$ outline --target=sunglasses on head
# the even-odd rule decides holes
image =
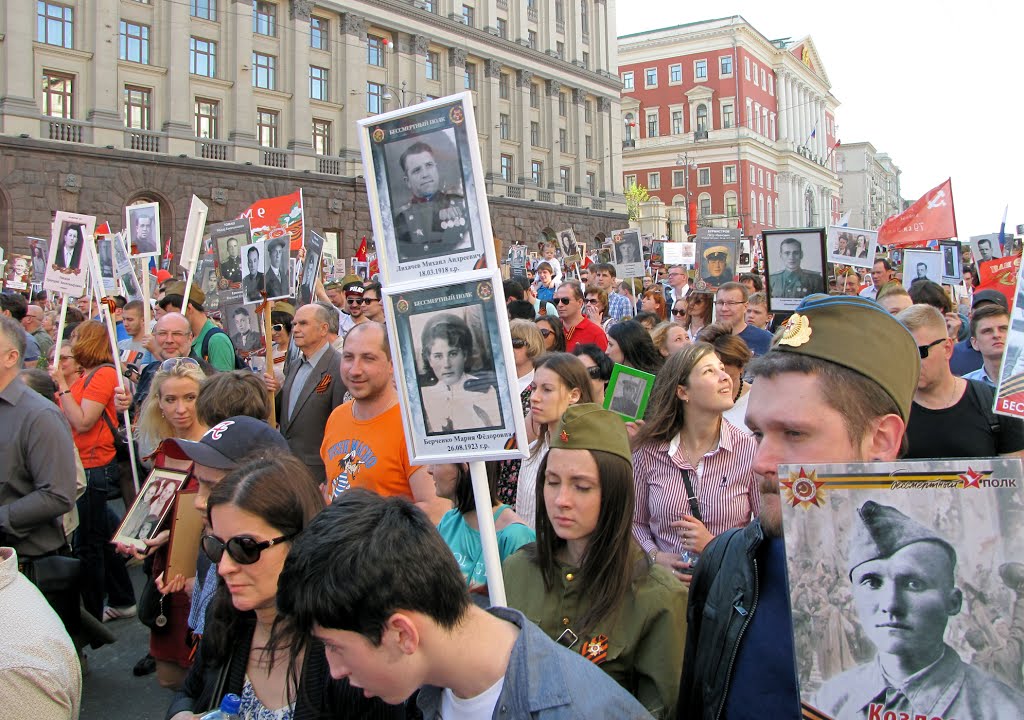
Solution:
[[[569,305],[568,304],[573,301],[573,298],[562,297],[560,298],[553,298],[552,302],[555,304]]]
[[[181,366],[190,367],[200,367],[198,361],[190,357],[176,357],[174,358],[169,358],[161,363],[160,370],[164,372],[169,372]]]
[[[212,563],[219,564],[226,549],[229,556],[238,564],[247,565],[256,563],[260,558],[262,551],[282,542],[288,541],[296,537],[297,533],[293,533],[262,542],[246,536],[238,536],[230,538],[225,542],[212,535],[204,535],[201,540],[201,546],[204,553]]]
[[[597,366],[592,366],[587,368],[587,371],[590,378],[595,379],[602,379],[601,369]]]

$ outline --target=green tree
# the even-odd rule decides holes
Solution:
[[[639,218],[639,207],[641,203],[648,201],[650,197],[646,188],[638,184],[633,184],[624,193],[627,205],[628,217],[630,221],[637,221]]]

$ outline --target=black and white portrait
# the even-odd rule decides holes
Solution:
[[[26,290],[31,281],[32,267],[31,257],[26,255],[10,255],[7,260],[7,266],[4,273],[4,288],[12,290]]]
[[[877,232],[873,231],[842,226],[831,226],[828,230],[828,261],[840,265],[859,267],[871,267],[876,253]]]
[[[974,263],[979,264],[1003,256],[1002,248],[1000,246],[998,233],[990,233],[990,234],[971,236],[970,241]]]
[[[85,239],[84,229],[81,224],[72,222],[64,222],[59,235],[53,264],[62,270],[76,270],[80,268]]]
[[[942,285],[944,262],[943,253],[939,251],[911,249],[906,249],[903,255],[903,286],[908,289],[915,281],[928,280]]]
[[[963,279],[963,273],[961,247],[959,241],[940,241],[940,250],[943,256],[943,272],[942,282],[945,284],[952,284],[957,285],[961,283]]]
[[[56,211],[51,228],[51,236],[45,274],[41,281],[45,290],[81,296],[84,290],[86,277],[84,260],[85,242],[92,237],[96,222],[96,217],[61,211]],[[33,282],[41,282],[38,277]]]
[[[242,253],[242,248],[249,243],[250,222],[245,218],[211,225],[209,229],[212,243],[214,247],[214,255],[221,289],[238,288],[242,281],[243,267],[245,263]]]
[[[766,273],[768,278],[769,311],[774,312],[783,312],[795,309],[802,299],[811,294],[825,292],[825,254],[823,229],[764,231]],[[848,258],[845,264],[850,264]]]
[[[181,487],[187,477],[185,473],[158,468],[153,470],[150,474],[114,536],[115,541],[142,549],[146,548],[144,541],[152,538],[160,530],[160,524],[173,507],[177,492]]]
[[[113,245],[114,235],[101,235],[96,238],[96,243],[97,257],[99,262],[101,279],[105,292],[112,294],[116,293],[117,283],[114,258]]]
[[[264,345],[260,321],[251,305],[233,305],[223,307],[222,317],[226,323],[228,333],[233,345],[238,351],[246,353],[261,349]]]
[[[265,241],[259,241],[242,247],[241,255],[243,260],[242,287],[244,299],[248,303],[261,301],[266,288],[265,276],[263,271],[264,261]]]
[[[609,410],[634,418],[637,416],[646,386],[646,382],[641,378],[624,374],[620,374],[611,399]]]
[[[264,274],[266,290],[268,299],[276,299],[289,297],[292,293],[291,270],[288,251],[288,236],[280,236],[266,241],[265,263]]]
[[[566,229],[558,232],[558,244],[560,252],[563,258],[566,258],[579,255],[580,253],[573,229]]]
[[[146,203],[126,207],[126,227],[128,234],[128,241],[132,256],[156,256],[160,254],[160,230],[159,203]]]

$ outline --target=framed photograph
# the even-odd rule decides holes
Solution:
[[[305,254],[301,269],[298,270],[298,278],[296,296],[298,305],[310,304],[314,299],[314,290],[316,281],[320,276],[321,260],[326,241],[322,236],[312,230],[307,230],[304,242]]]
[[[382,277],[385,285],[485,267],[497,268],[471,94],[465,92],[359,121],[365,176]]]
[[[242,287],[244,302],[249,303],[261,302],[266,288],[265,276],[263,270],[265,266],[265,241],[258,241],[244,246],[242,250],[243,263],[242,274]]]
[[[796,229],[766,230],[762,232],[765,250],[764,261],[767,278],[768,311],[772,313],[791,313],[807,295],[825,292],[826,259],[825,240],[825,229],[796,228]]]
[[[134,257],[160,256],[160,213],[159,204],[155,202],[133,205],[126,207],[126,222],[125,226],[130,254]]]
[[[606,393],[604,407],[618,414],[628,421],[635,421],[643,418],[655,380],[655,375],[623,365],[615,364],[608,385]]]
[[[558,248],[561,255],[565,259],[571,258],[580,254],[574,231],[570,228],[557,232]]]
[[[223,289],[236,289],[241,287],[243,266],[241,248],[250,243],[250,225],[248,219],[242,218],[212,225],[209,229],[211,238],[214,248],[214,255],[219,287]]]
[[[467,281],[415,289],[385,288],[389,332],[393,347],[399,349],[394,358],[397,385],[400,391],[411,460],[416,464],[455,460],[521,458],[525,442],[525,428],[514,371],[507,317],[503,307],[498,307],[493,270],[483,270]]]
[[[1020,460],[1000,457],[857,464],[779,465],[778,472],[799,690],[805,718],[893,718],[900,714],[888,709],[884,677],[911,677],[911,687],[922,689],[907,717],[1018,718],[1024,710],[1024,696],[1021,692],[1019,639],[1024,601],[1024,537],[1019,524],[1024,505]],[[896,708],[910,708],[900,695]]]
[[[168,544],[168,560],[164,578],[171,579],[180,574],[187,579],[196,575],[196,561],[205,520],[204,514],[195,508],[195,499],[199,489],[180,491],[174,510]]]
[[[116,269],[113,246],[113,234],[109,235],[100,235],[95,237],[97,255],[104,292],[109,295],[116,294],[118,289],[118,279],[116,275]]]
[[[220,306],[220,292],[214,257],[213,255],[205,255],[200,257],[196,269],[195,282],[205,295],[204,307],[209,310],[218,310]]]
[[[604,243],[603,251],[607,251],[608,261],[615,265],[617,278],[622,279],[637,277],[643,277],[645,271],[642,241],[639,230],[627,229],[613,231]]]
[[[240,353],[247,354],[264,349],[264,340],[262,332],[262,322],[251,303],[231,304],[222,303],[221,310],[222,324],[234,346]]]
[[[722,285],[733,280],[736,274],[735,270],[738,253],[738,240],[698,239],[695,244],[695,253],[696,269],[694,289],[704,292],[714,292]]]
[[[58,211],[53,221],[49,255],[43,285],[45,290],[69,294],[77,296],[83,294],[85,286],[85,274],[83,264],[86,238],[92,236],[95,228],[96,217]]]
[[[739,242],[736,270],[737,274],[742,273],[749,273],[752,269],[752,257],[750,249],[750,241],[742,238]]]
[[[934,250],[904,249],[903,254],[903,286],[908,289],[914,281],[926,279],[942,285],[943,269],[944,271],[944,258],[942,252]]]
[[[1003,251],[1000,245],[998,233],[970,236],[970,242],[973,258],[976,265],[986,261],[1003,256]]]
[[[267,300],[281,299],[291,297],[292,293],[292,287],[291,266],[289,261],[288,236],[280,236],[266,241],[264,274],[267,296]]]
[[[873,231],[842,226],[829,226],[828,231],[828,261],[834,264],[867,268],[873,267],[877,243],[877,232]]]
[[[114,254],[115,270],[124,296],[130,301],[143,300],[143,292],[129,253],[124,241],[124,232],[110,235],[111,245]]]
[[[957,241],[940,241],[939,244],[943,259],[942,284],[960,285],[963,281],[962,245]]]
[[[32,258],[32,284],[41,285],[46,273],[48,249],[48,244],[45,239],[36,237],[29,237],[31,258]]]
[[[145,540],[152,539],[158,531],[162,522],[173,506],[176,494],[188,478],[188,473],[164,468],[154,468],[147,478],[134,502],[114,535],[113,540],[142,550],[146,549]]]
[[[10,290],[27,290],[32,281],[32,259],[29,255],[9,255],[4,274],[4,288]]]

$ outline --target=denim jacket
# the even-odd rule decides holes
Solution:
[[[520,633],[513,647],[504,679],[504,684],[492,716],[493,720],[529,718],[533,720],[588,720],[603,717],[625,720],[651,717],[641,704],[598,667],[581,656],[557,644],[518,611],[509,608],[491,607],[488,612],[519,627]],[[418,704],[425,720],[440,719],[442,688],[425,686],[419,691]]]

